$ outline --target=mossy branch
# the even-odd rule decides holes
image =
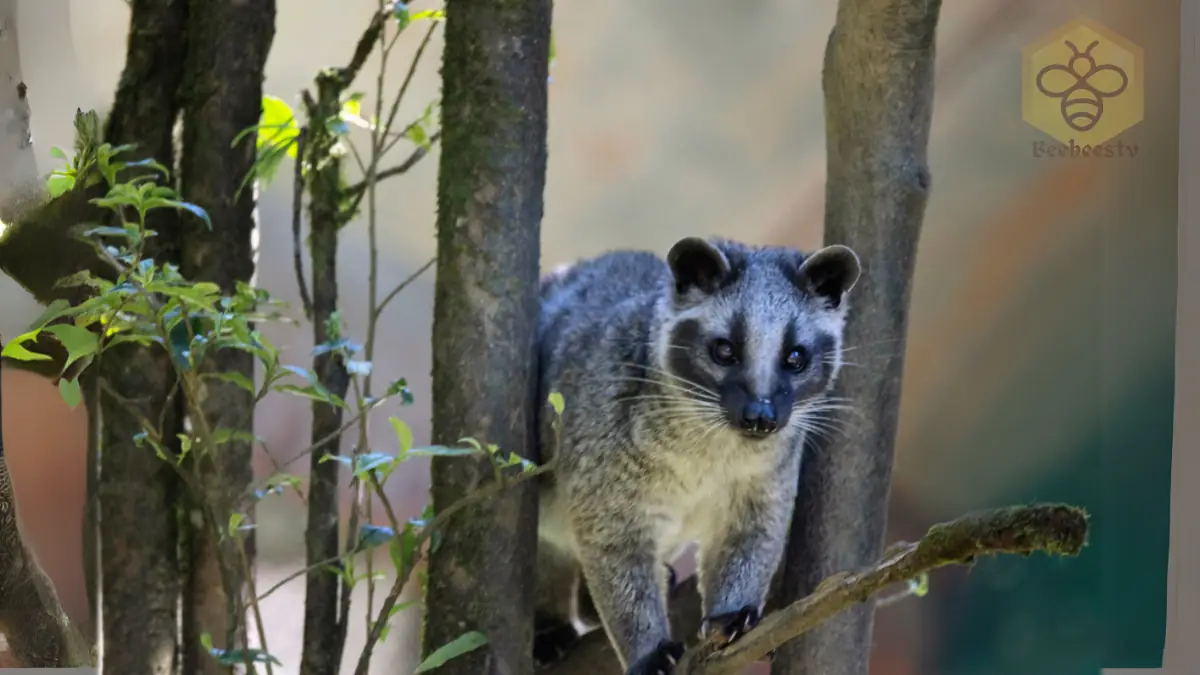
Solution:
[[[889,547],[878,562],[856,572],[841,572],[828,577],[810,595],[767,614],[759,625],[731,644],[718,635],[689,648],[675,669],[673,675],[725,675],[739,672],[795,638],[810,631],[862,601],[879,594],[895,584],[911,580],[942,566],[971,564],[979,556],[1005,554],[1027,555],[1038,552],[1064,556],[1077,556],[1087,541],[1088,515],[1080,508],[1059,504],[1042,504],[1004,508],[969,514],[949,522],[933,526],[922,539],[914,543],[900,542]],[[566,659],[547,668],[549,674],[619,674],[619,667],[602,631],[594,631]],[[694,578],[681,586],[681,597],[672,600],[673,610],[680,605],[694,614],[699,605]],[[683,617],[672,611],[677,634],[695,634],[699,624],[699,615]]]

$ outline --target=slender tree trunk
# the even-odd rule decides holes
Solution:
[[[536,359],[534,343],[546,159],[548,61],[552,0],[519,0],[501,3],[448,0],[443,73],[443,136],[438,189],[438,257],[433,334],[433,442],[454,445],[468,435],[528,457],[535,454]],[[455,659],[438,669],[442,673],[521,675],[532,671],[532,603],[537,507],[535,488],[531,482],[468,509],[451,521],[430,558],[423,651],[427,654],[472,628],[486,634],[490,645]],[[433,511],[440,512],[493,479],[487,459],[438,457],[432,463]]]
[[[932,112],[935,39],[940,0],[841,0],[825,56],[824,81],[827,139],[826,244],[845,244],[857,250],[864,268],[847,328],[847,346],[884,341],[898,346],[897,355],[878,368],[843,369],[835,395],[851,398],[858,415],[828,442],[806,455],[783,577],[783,603],[808,595],[823,578],[841,570],[856,569],[879,558],[885,532],[911,284],[920,230],[931,183],[926,156]],[[874,601],[867,601],[781,648],[773,660],[773,675],[867,675],[870,658]]]
[[[257,158],[253,134],[232,145],[239,133],[257,123],[261,114],[263,71],[275,32],[275,0],[190,0],[188,22],[188,49],[182,88],[183,138],[180,166],[181,195],[206,210],[213,221],[213,231],[191,218],[184,225],[182,272],[188,279],[216,282],[225,293],[234,293],[238,282],[251,282],[255,266],[251,237],[256,224],[254,192],[249,188],[238,190]],[[230,649],[245,646],[245,611],[249,598],[247,573],[253,560],[254,540],[252,532],[243,539],[246,550],[245,566],[236,540],[219,533],[253,479],[251,437],[253,430],[253,394],[228,382],[206,377],[198,402],[211,428],[240,432],[241,436],[219,446],[213,456],[195,456],[199,504],[192,504],[189,573],[184,591],[184,674],[229,672],[207,653],[200,643],[200,633],[209,632],[216,647]],[[254,378],[254,356],[241,350],[226,349],[207,356],[204,371],[239,373],[252,382]],[[194,528],[206,508],[216,520]]]
[[[167,675],[177,669],[177,612],[180,593],[178,510],[182,489],[171,467],[146,447],[139,447],[133,439],[141,429],[139,418],[164,420],[163,439],[173,439],[182,427],[173,369],[165,350],[126,343],[106,351],[98,358],[96,375],[102,388],[114,393],[100,393],[99,418],[98,496],[102,671],[132,675]],[[104,136],[112,144],[137,143],[136,156],[151,157],[166,166],[174,166],[172,135],[178,112],[178,91],[185,57],[187,8],[185,0],[134,0],[125,66]],[[166,211],[150,215],[148,226],[158,232],[148,256],[160,263],[180,263],[179,219]]]
[[[337,456],[340,452],[340,434],[343,418],[343,409],[325,402],[313,401],[312,443],[327,439],[311,455],[306,542],[306,563],[310,568],[307,578],[301,675],[337,675],[344,646],[344,617],[339,617],[338,587],[340,579],[325,566],[312,567],[339,556],[338,462],[324,461],[326,455]],[[335,321],[339,307],[337,268],[341,166],[340,158],[332,151],[336,140],[323,121],[336,114],[340,106],[340,95],[349,82],[339,71],[326,71],[317,78],[318,99],[310,106],[304,158],[309,163],[310,218],[312,261],[312,291],[314,346],[326,345],[340,338]],[[314,357],[314,373],[330,392],[344,400],[349,386],[349,377],[342,355],[334,351],[325,351]]]

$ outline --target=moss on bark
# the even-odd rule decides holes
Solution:
[[[511,0],[493,4],[448,0],[443,69],[442,142],[438,190],[438,258],[433,335],[433,442],[451,445],[467,435],[526,456],[533,454],[536,386],[534,341],[546,157],[546,108],[551,0]],[[439,673],[525,673],[531,671],[533,557],[536,545],[536,487],[529,483],[465,510],[450,522],[431,556],[422,651],[427,654],[471,629],[487,634],[490,646],[457,658],[438,668]],[[487,459],[438,457],[432,463],[432,497],[437,513],[493,479]]]

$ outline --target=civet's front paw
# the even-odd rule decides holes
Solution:
[[[702,633],[704,637],[708,637],[715,631],[719,630],[726,640],[726,644],[734,642],[758,625],[762,618],[760,610],[756,606],[748,605],[734,612],[706,617],[702,627]]]
[[[679,642],[665,640],[660,643],[656,649],[633,663],[626,671],[626,675],[669,675],[684,653],[684,645]]]

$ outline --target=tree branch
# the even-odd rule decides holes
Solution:
[[[420,146],[413,151],[408,158],[398,165],[378,172],[374,178],[376,183],[388,178],[403,174],[408,171],[427,155],[433,144],[441,138],[441,132],[436,132],[429,137],[428,145]],[[365,192],[369,182],[364,180],[345,189],[344,194],[348,197],[355,197]]]
[[[725,645],[717,638],[691,646],[672,675],[726,675],[741,672],[748,666],[849,609],[892,586],[943,566],[972,564],[978,556],[1004,554],[1028,555],[1038,551],[1061,556],[1076,556],[1087,542],[1087,514],[1079,508],[1057,504],[1041,504],[1029,506],[1010,507],[970,514],[933,527],[916,543],[901,542],[891,546],[877,562],[855,572],[839,572],[825,579],[812,594],[777,610],[778,594],[773,592],[767,615],[758,626],[733,643]],[[587,636],[563,661],[550,665],[543,671],[544,675],[620,675],[620,666],[602,630],[597,630]],[[682,584],[670,607],[675,638],[696,636],[700,625],[700,602],[694,576]]]

